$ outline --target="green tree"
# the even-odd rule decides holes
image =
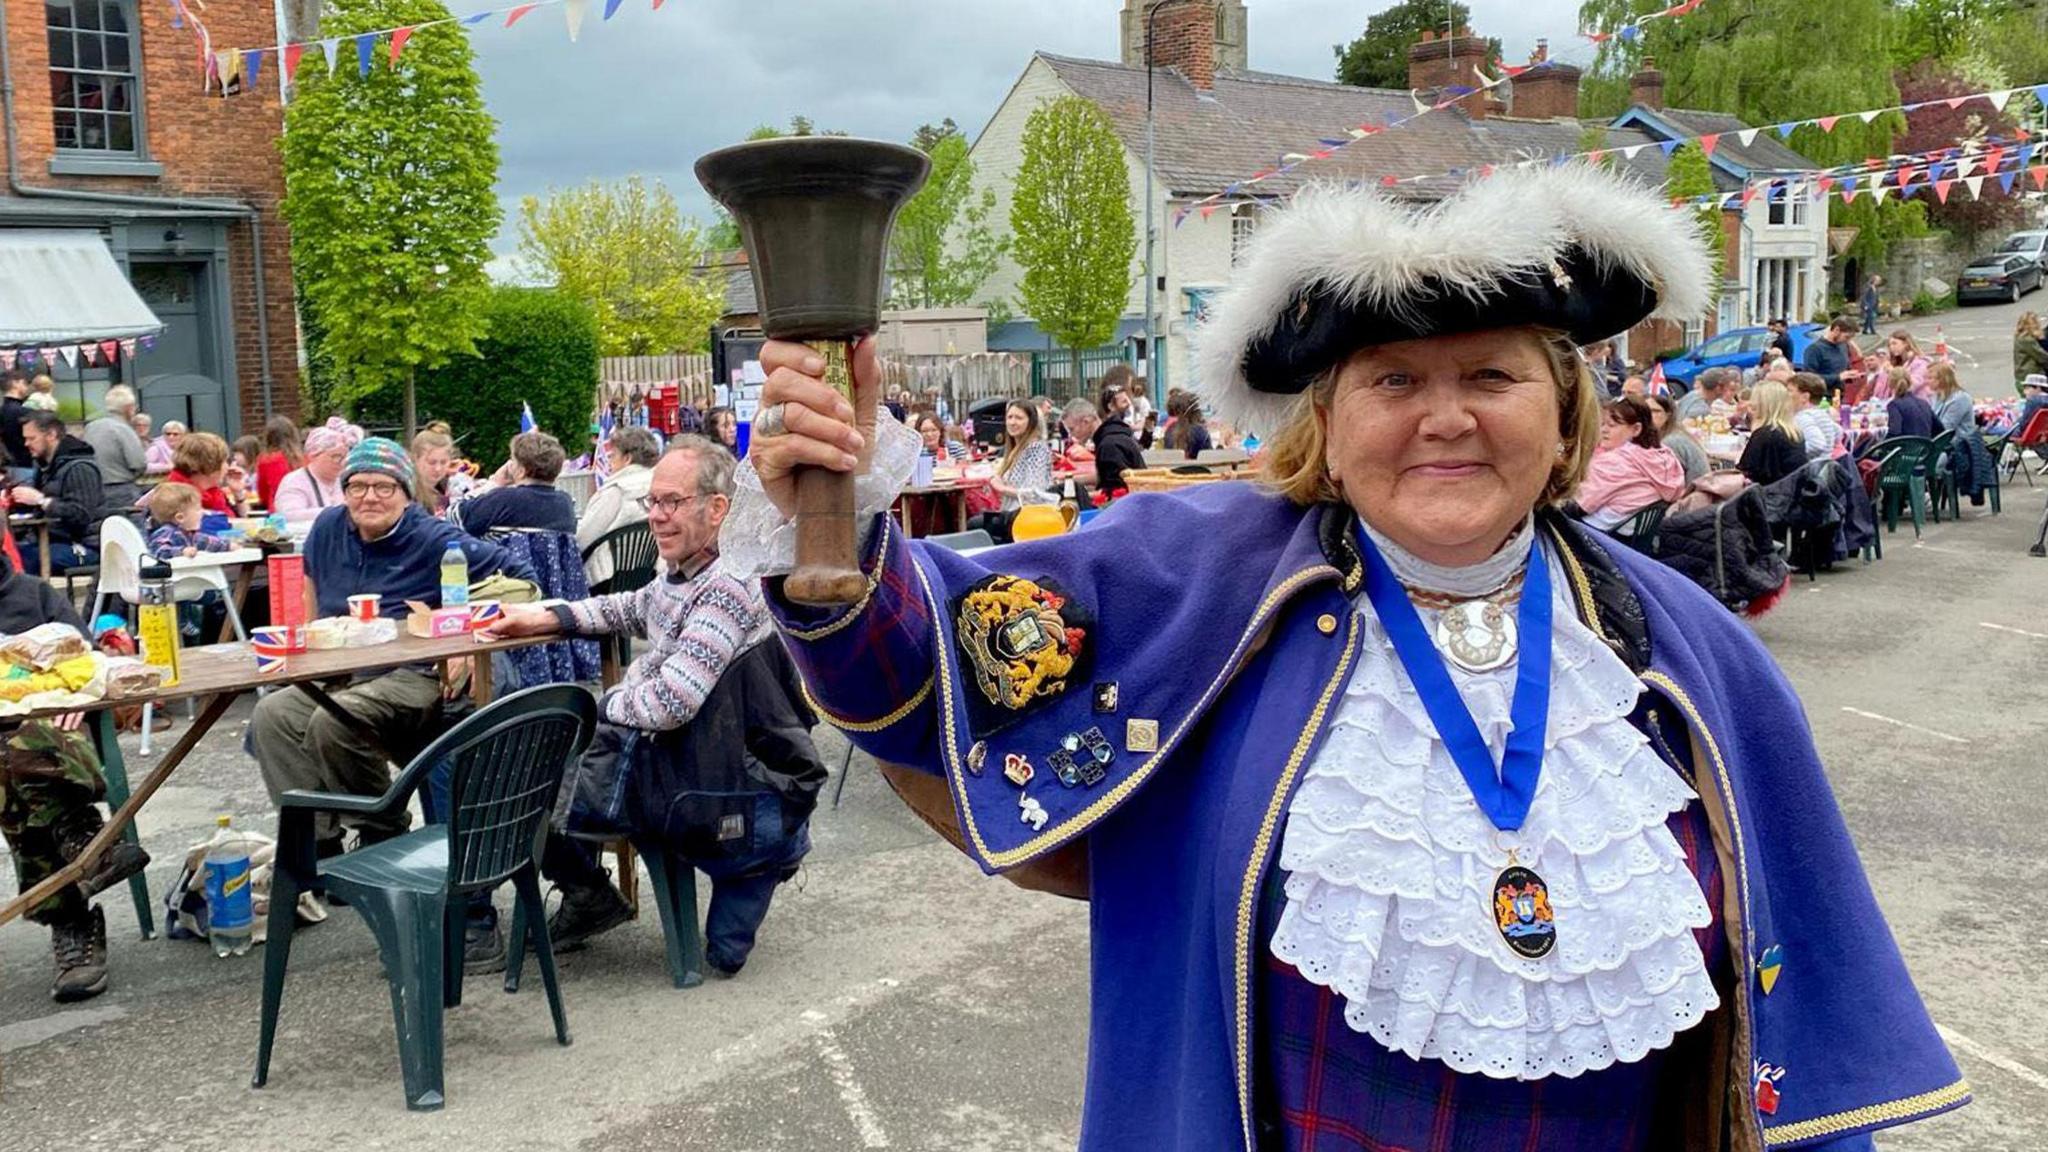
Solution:
[[[1669,162],[1665,190],[1670,198],[1690,200],[1719,192],[1713,178],[1710,160],[1696,143],[1689,142],[1674,150]],[[1695,228],[1701,240],[1715,256],[1717,266],[1725,271],[1725,247],[1722,231],[1722,209],[1716,201],[1691,207]]]
[[[1039,106],[1026,121],[1010,219],[1014,258],[1023,271],[1019,303],[1047,334],[1071,352],[1075,381],[1080,379],[1081,352],[1109,342],[1128,301],[1137,236],[1130,209],[1131,196],[1125,151],[1105,115],[1093,102],[1067,95]]]
[[[584,303],[596,319],[603,356],[633,356],[702,351],[710,328],[723,311],[722,287],[700,272],[708,254],[704,232],[694,220],[682,219],[673,196],[659,180],[650,184],[635,175],[617,184],[592,183],[569,191],[550,190],[546,198],[524,197],[519,212],[520,254],[537,271],[548,277],[558,290]]]
[[[599,376],[599,322],[581,301],[561,291],[495,286],[486,305],[488,327],[473,356],[456,357],[440,368],[422,374],[419,390],[422,409],[431,416],[448,420],[465,433],[465,447],[484,467],[493,468],[505,458],[509,439],[518,431],[522,403],[530,405],[539,428],[556,436],[573,458],[588,449],[587,431],[595,411]]]
[[[892,278],[891,307],[950,307],[969,303],[993,270],[1006,245],[989,223],[997,205],[993,189],[983,188],[977,197],[974,186],[975,169],[966,140],[956,132],[936,135],[928,152],[933,167],[925,185],[900,211],[890,237]]]
[[[1898,90],[1889,67],[1896,31],[1890,0],[1833,0],[1822,6],[1807,0],[1745,0],[1741,3],[1707,4],[1681,19],[1650,20],[1633,39],[1610,38],[1602,42],[1581,101],[1588,115],[1611,115],[1627,104],[1627,79],[1649,55],[1664,74],[1666,102],[1672,107],[1728,113],[1775,136],[1777,123],[1897,105]],[[1788,142],[1794,150],[1826,167],[1891,153],[1893,138],[1906,127],[1898,113],[1887,113],[1866,123],[1858,116],[1843,116],[1828,133],[1814,124],[1794,129]],[[1843,205],[1836,199],[1831,208],[1831,222],[1860,228],[1853,253],[1867,262],[1881,258],[1895,222],[1878,219],[1900,212],[1900,206]],[[1658,6],[1636,0],[1587,0],[1580,9],[1581,27],[1611,30]]]
[[[1408,49],[1419,40],[1424,31],[1444,32],[1469,25],[1470,7],[1455,0],[1445,4],[1436,0],[1400,0],[1368,19],[1363,33],[1348,44],[1332,46],[1337,59],[1336,80],[1342,84],[1378,88],[1403,89],[1409,88]],[[1488,60],[1499,60],[1502,51],[1499,39],[1488,39]]]
[[[747,142],[816,135],[847,136],[845,131],[819,131],[808,117],[793,114],[788,131],[765,122],[751,130],[745,138]],[[742,239],[736,224],[723,208],[715,209],[712,223],[706,230],[706,246],[713,251],[730,251],[742,247]]]
[[[929,154],[946,138],[962,136],[960,130],[952,118],[947,117],[939,125],[923,124],[913,133],[912,145]]]
[[[287,195],[280,209],[290,227],[296,283],[322,330],[322,349],[335,367],[334,403],[347,404],[393,386],[403,386],[406,431],[415,428],[414,379],[417,372],[470,352],[483,329],[490,242],[502,218],[494,189],[498,162],[493,120],[484,108],[467,38],[453,23],[440,23],[413,34],[396,65],[388,65],[388,43],[382,41],[366,76],[345,62],[329,77],[309,55],[287,115],[282,147]],[[449,11],[436,0],[331,0],[323,14],[322,33],[343,38],[372,30],[450,20]]]

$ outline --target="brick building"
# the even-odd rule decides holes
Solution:
[[[1612,120],[1580,118],[1580,68],[1548,60],[1544,45],[1510,83],[1487,90],[1488,42],[1467,30],[1425,38],[1409,48],[1409,89],[1373,89],[1253,70],[1247,66],[1248,17],[1246,0],[1187,0],[1153,12],[1153,325],[1157,343],[1146,368],[1156,390],[1192,384],[1189,335],[1213,294],[1226,283],[1268,205],[1312,181],[1403,181],[1389,193],[1423,202],[1443,197],[1486,166],[1581,152],[1589,138],[1647,184],[1662,187],[1669,173],[1669,147],[1705,133],[1722,134],[1709,162],[1716,188],[1723,193],[1809,174],[1817,167],[1778,139],[1724,115],[1664,107],[1661,74],[1648,67],[1633,80],[1630,109]],[[1781,193],[1754,196],[1724,212],[1725,280],[1716,313],[1690,325],[1648,323],[1624,336],[1625,350],[1636,360],[1777,315],[1805,321],[1824,309],[1828,246],[1825,205]],[[1124,146],[1135,221],[1143,222],[1147,125],[1144,0],[1124,0],[1121,59],[1106,62],[1035,53],[972,147],[977,182],[997,195],[996,219],[1007,219],[1020,160],[1022,130],[1032,110],[1061,96],[1076,95],[1100,107]],[[1243,177],[1275,166],[1279,152],[1309,149],[1352,126],[1413,117],[1421,100],[1467,91],[1450,109],[1353,142],[1335,154],[1245,188]],[[1145,325],[1144,238],[1141,232],[1129,300],[1115,338],[1135,351],[1142,345]],[[991,331],[991,349],[1049,349],[1051,339],[1027,317]],[[992,298],[1015,297],[1022,270],[1005,255],[984,290]],[[1174,219],[1199,201],[1207,210]]]
[[[95,406],[105,386],[118,380],[140,386],[145,412],[230,436],[259,428],[268,413],[297,414],[299,402],[298,342],[287,236],[277,210],[284,193],[281,157],[282,108],[276,77],[267,68],[249,91],[226,97],[203,84],[197,28],[172,0],[0,0],[0,33],[9,98],[0,109],[0,132],[6,143],[6,186],[0,190],[0,276],[52,273],[23,252],[37,239],[95,237],[163,327],[151,347],[116,365],[56,365],[60,397],[84,393]],[[214,3],[199,14],[216,49],[276,45],[280,39],[271,2]],[[103,283],[83,293],[82,311],[109,294]]]

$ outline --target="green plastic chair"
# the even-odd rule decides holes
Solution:
[[[1923,466],[1926,476],[1925,484],[1929,497],[1929,512],[1932,522],[1940,523],[1954,496],[1953,476],[1948,467],[1947,458],[1954,445],[1955,433],[1951,430],[1944,430],[1932,438],[1930,451]],[[1960,519],[1960,512],[1953,518]]]
[[[680,990],[695,988],[704,984],[702,931],[699,926],[695,870],[690,863],[662,844],[633,840],[633,847],[646,866],[654,889],[664,941],[666,960],[673,986]],[[521,928],[528,916],[524,904],[515,908],[512,929],[509,936],[504,985],[506,993],[517,993],[525,960],[525,938]],[[551,968],[543,964],[542,974],[546,979]]]
[[[590,558],[601,550],[608,550],[613,563],[613,575],[590,586],[589,593],[594,596],[633,592],[651,583],[657,572],[658,552],[649,523],[643,521],[616,528],[600,537],[581,553],[587,567]],[[600,638],[600,642],[614,646],[619,664],[622,668],[631,662],[631,635],[623,633],[607,638]]]
[[[537,862],[565,769],[587,748],[596,724],[596,703],[588,691],[576,685],[544,685],[510,695],[476,712],[420,752],[381,797],[293,791],[282,796],[277,861],[271,887],[258,1058],[252,1086],[266,1085],[299,893],[319,881],[364,916],[376,938],[390,986],[408,1109],[429,1112],[443,1107],[443,1009],[461,1004],[465,911],[469,895],[512,881],[524,920],[514,921],[533,934],[558,1043],[570,1044],[542,903]],[[366,816],[402,811],[439,760],[450,762],[448,820],[326,861],[316,861],[314,815],[320,812]]]
[[[1657,502],[1645,507],[1611,530],[1609,534],[1644,555],[1655,557],[1659,554],[1661,523],[1670,508],[1669,502]]]
[[[1927,472],[1935,441],[1922,437],[1896,437],[1885,440],[1879,448],[1879,489],[1887,530],[1896,532],[1901,512],[1910,508],[1916,538],[1920,535],[1924,526],[1928,499]]]

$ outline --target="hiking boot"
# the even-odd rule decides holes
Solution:
[[[53,926],[52,939],[55,978],[51,993],[54,1000],[63,1003],[85,1000],[100,995],[108,989],[104,911],[96,907],[90,913],[63,925]]]
[[[502,928],[496,923],[485,925],[473,923],[466,926],[463,960],[464,973],[468,975],[484,975],[503,971],[506,965],[506,941]]]
[[[139,844],[118,840],[89,865],[86,875],[78,882],[78,887],[87,899],[142,872],[152,859]],[[57,832],[59,854],[66,862],[80,859],[93,838],[104,825],[97,809],[88,807],[65,820]]]
[[[551,944],[557,953],[574,950],[593,938],[631,919],[631,910],[619,893],[609,883],[588,888],[561,888],[563,899],[548,923]]]

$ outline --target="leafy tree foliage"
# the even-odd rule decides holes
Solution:
[[[1982,100],[1972,100],[1958,108],[1949,108],[1944,101],[1981,90],[1937,61],[1925,60],[1900,76],[1901,98],[1906,104],[1943,101],[1907,114],[1907,130],[1894,146],[1899,153],[1911,155],[1982,140],[1989,135],[2011,139],[2018,124],[2008,113],[1995,110]],[[1982,184],[1980,194],[1974,198],[1960,181],[1952,187],[1945,202],[1926,191],[1920,194],[1929,223],[1973,243],[1987,234],[2010,228],[2026,217],[2026,207],[2016,194],[2027,185],[2015,182],[2013,195],[2004,194],[1993,172]],[[2005,161],[2006,171],[2012,171],[2012,160]]]
[[[1356,86],[1398,89],[1408,89],[1408,49],[1419,40],[1426,29],[1440,33],[1470,24],[1470,10],[1466,4],[1452,0],[1448,3],[1431,0],[1399,0],[1395,4],[1369,17],[1362,35],[1347,44],[1334,46],[1337,82]],[[1488,56],[1491,61],[1500,58],[1501,46],[1499,39],[1490,39]]]
[[[545,199],[527,196],[520,205],[520,252],[526,262],[562,292],[582,302],[596,319],[603,356],[655,355],[703,350],[709,329],[723,311],[722,285],[701,272],[708,250],[701,227],[681,217],[673,196],[659,180],[650,185],[635,175],[612,186],[594,181],[580,188],[550,192]]]
[[[333,364],[332,402],[345,405],[396,385],[404,389],[409,426],[414,373],[470,352],[482,330],[489,283],[484,270],[501,217],[495,190],[498,158],[492,119],[484,108],[467,38],[456,26],[446,23],[418,30],[394,66],[383,42],[367,75],[357,75],[350,52],[330,77],[310,52],[299,74],[282,144],[287,194],[281,209],[290,227],[296,285],[318,319],[323,353]],[[449,11],[436,0],[330,0],[321,31],[334,37],[449,19]]]
[[[945,307],[969,304],[993,270],[1006,244],[990,224],[997,203],[993,189],[983,188],[975,195],[974,169],[967,140],[955,130],[927,135],[920,129],[918,146],[929,154],[933,168],[925,186],[900,210],[891,237],[892,305],[896,307]]]
[[[1688,142],[1674,150],[1669,163],[1666,185],[1666,194],[1675,199],[1690,199],[1712,194],[1718,191],[1712,175],[1711,162],[1697,143]],[[1725,245],[1722,229],[1723,211],[1717,203],[1698,205],[1693,210],[1695,227],[1701,239],[1725,270]]]
[[[1081,352],[1110,341],[1128,300],[1138,236],[1130,211],[1131,192],[1125,151],[1101,109],[1087,100],[1068,95],[1046,103],[1032,113],[1025,127],[1010,220],[1014,258],[1023,270],[1019,303],[1044,331],[1072,353],[1074,379],[1081,379]]]

